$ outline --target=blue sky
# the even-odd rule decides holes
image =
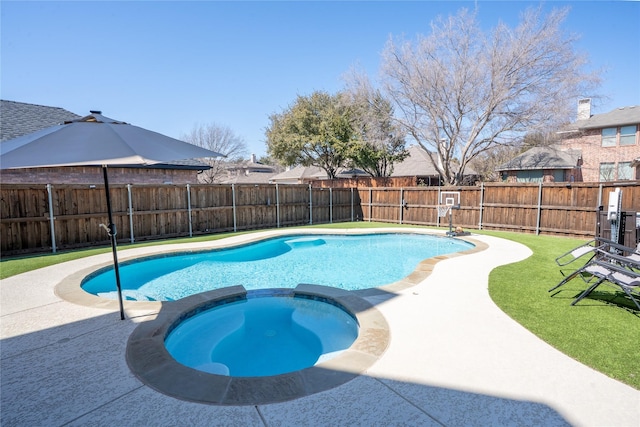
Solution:
[[[528,6],[538,6],[537,2],[496,1],[326,2],[226,2],[208,1],[186,2],[142,1],[81,2],[13,2],[4,0],[0,2],[1,24],[1,60],[0,95],[2,99],[61,107],[81,115],[92,109],[102,110],[104,115],[174,137],[180,137],[198,124],[215,123],[229,127],[246,141],[250,151],[260,155],[266,152],[264,130],[269,124],[268,115],[281,111],[293,102],[297,95],[307,95],[318,89],[334,93],[344,87],[342,77],[354,64],[366,70],[373,79],[377,76],[381,52],[390,35],[412,38],[417,34],[428,34],[430,22],[439,15],[455,14],[459,8],[479,6],[479,18],[483,28],[490,29],[500,21],[515,27],[520,13]],[[609,97],[608,101],[594,106],[594,113],[640,103],[640,2],[597,1],[547,2],[543,3],[544,11],[568,5],[572,8],[564,27],[566,31],[582,35],[576,49],[589,55],[592,69],[604,69],[601,93]]]

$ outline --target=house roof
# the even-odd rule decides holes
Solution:
[[[316,179],[326,179],[327,177],[326,171],[318,167],[314,166],[299,166],[283,172],[272,177],[271,179],[273,182],[286,181],[296,181]]]
[[[391,176],[394,177],[410,177],[414,176],[421,177],[425,177],[429,176],[438,178],[439,174],[432,162],[426,150],[421,145],[411,145],[407,150],[409,154],[402,162],[394,164],[394,170]],[[468,166],[465,169],[465,175],[475,175],[476,171],[472,168]],[[458,165],[454,160],[453,167],[457,167]]]
[[[581,151],[572,149],[568,150],[562,150],[559,146],[551,145],[553,146],[535,147],[522,153],[509,161],[499,166],[495,171],[520,170],[559,169],[572,169],[577,167],[577,163],[581,156]]]
[[[54,107],[4,100],[0,100],[0,141],[4,141],[15,138],[35,132],[45,128],[59,124],[67,120],[72,120],[80,118],[81,116],[59,107]]]
[[[272,182],[272,178],[277,174],[275,173],[270,173],[261,172],[257,173],[252,173],[248,175],[242,174],[235,176],[231,176],[220,181],[221,184],[266,184]]]
[[[409,154],[402,162],[394,164],[394,169],[391,175],[393,177],[420,176],[439,176],[425,149],[418,145],[412,145],[407,150]]]
[[[437,177],[439,176],[425,149],[418,145],[413,145],[408,148],[409,155],[402,162],[394,164],[394,170],[390,177],[424,177],[428,176]],[[299,166],[290,170],[277,175],[272,178],[273,182],[282,181],[292,181],[296,180],[300,182],[304,180],[321,179],[327,179],[327,174],[323,169],[314,166],[308,167]],[[337,176],[338,178],[352,177],[353,175],[368,176],[365,172],[359,169],[348,169],[339,168]],[[472,168],[466,167],[466,175],[472,175],[476,173]]]
[[[239,162],[234,163],[230,163],[226,168],[228,170],[248,170],[252,172],[274,172],[276,167],[258,162],[255,162],[251,160],[244,160]]]
[[[638,124],[640,124],[640,105],[636,105],[634,106],[630,106],[618,108],[607,113],[598,114],[592,115],[589,119],[577,121],[568,126],[567,130],[583,130],[604,128]]]
[[[314,166],[299,166],[271,177],[271,182],[295,182],[300,183],[304,181],[324,179],[328,179],[328,175],[324,169]],[[369,176],[367,173],[360,169],[354,169],[338,168],[336,176],[338,178],[351,178],[355,176]]]

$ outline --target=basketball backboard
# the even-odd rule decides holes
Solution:
[[[446,205],[452,207],[460,207],[460,192],[456,191],[442,191],[440,194],[440,205]]]

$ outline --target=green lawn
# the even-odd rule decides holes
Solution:
[[[473,231],[519,242],[529,247],[535,253],[529,258],[520,262],[500,267],[492,271],[489,282],[489,295],[503,311],[539,337],[571,357],[607,375],[640,390],[640,353],[637,348],[640,341],[640,314],[622,293],[603,285],[589,298],[584,299],[576,306],[570,306],[570,302],[586,287],[581,280],[577,279],[560,288],[557,293],[550,294],[546,291],[562,279],[559,269],[554,262],[555,258],[583,242],[576,239],[503,232]],[[62,253],[1,260],[0,265],[0,278],[5,278],[13,275],[65,261],[111,251],[109,247],[71,251]],[[221,239],[234,233],[223,234],[119,246],[121,248]],[[394,224],[358,222],[354,223],[320,224],[313,227],[343,228],[348,227],[390,227]]]

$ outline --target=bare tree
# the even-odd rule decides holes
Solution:
[[[497,182],[501,180],[501,174],[496,169],[501,165],[505,163],[522,153],[522,149],[521,146],[511,145],[513,146],[497,145],[490,149],[483,152],[475,157],[469,162],[469,166],[475,171],[482,181],[487,182]]]
[[[583,97],[600,83],[597,74],[583,71],[587,58],[576,53],[573,47],[576,36],[563,33],[561,26],[569,9],[555,10],[543,17],[540,9],[529,9],[522,15],[520,24],[512,29],[501,23],[490,33],[484,33],[479,27],[475,14],[463,9],[456,15],[433,22],[430,36],[420,36],[413,42],[390,39],[383,53],[382,73],[385,90],[398,106],[400,123],[409,135],[425,148],[436,168],[446,182],[456,184],[461,182],[465,169],[471,160],[497,146],[509,146],[522,139],[524,134],[547,130],[560,124],[569,122],[577,99]]]
[[[536,132],[526,134],[521,140],[508,145],[496,145],[480,153],[469,162],[469,166],[481,177],[482,181],[489,182],[501,181],[501,174],[496,171],[497,168],[522,153],[535,147],[548,147],[558,143],[559,139],[558,134],[554,132],[548,133]]]
[[[201,181],[208,183],[215,183],[220,181],[225,175],[225,167],[227,162],[242,159],[247,153],[247,146],[244,140],[233,132],[230,128],[212,123],[202,125],[196,124],[189,133],[182,136],[183,140],[204,148],[224,154],[226,159],[209,159],[203,160],[211,166],[209,170],[204,172],[201,176]]]
[[[352,70],[350,74],[346,75],[347,88],[340,98],[351,107],[351,122],[358,142],[350,148],[349,156],[354,165],[361,168],[370,175],[374,177],[383,177],[392,175],[394,164],[402,161],[409,155],[405,147],[405,131],[394,121],[394,109],[392,103],[384,97],[380,90],[373,88],[365,74]]]

